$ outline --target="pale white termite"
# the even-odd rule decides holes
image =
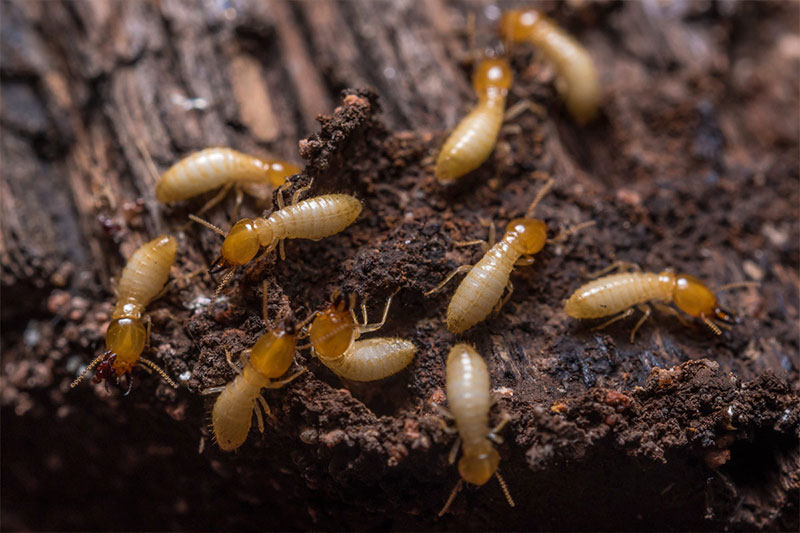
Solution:
[[[500,32],[503,38],[509,42],[528,42],[540,48],[546,57],[553,62],[560,77],[557,81],[557,88],[572,116],[580,123],[586,123],[596,115],[600,100],[600,92],[598,78],[594,62],[586,49],[552,20],[534,9],[512,10],[503,13],[500,24]]]
[[[178,387],[155,363],[140,356],[149,341],[149,318],[142,319],[142,315],[147,305],[160,295],[169,277],[170,270],[176,256],[177,242],[172,236],[160,236],[140,246],[129,258],[123,270],[118,284],[117,299],[106,334],[106,352],[95,358],[70,386],[75,387],[91,369],[97,366],[97,370],[92,381],[96,384],[106,379],[106,387],[112,379],[118,380],[122,375],[129,375],[128,393],[131,387],[130,372],[137,363],[142,363],[156,371],[168,383],[174,387]]]
[[[489,249],[476,265],[462,265],[449,274],[440,284],[424,294],[428,295],[439,290],[457,274],[461,272],[468,272],[453,295],[447,310],[446,323],[450,332],[458,334],[470,328],[487,317],[492,310],[498,311],[510,297],[513,291],[510,275],[515,266],[530,265],[534,262],[533,255],[537,253],[549,242],[559,242],[572,233],[593,223],[584,223],[564,232],[553,239],[547,240],[547,224],[542,220],[530,218],[535,207],[552,185],[553,181],[549,180],[528,208],[525,218],[514,219],[508,223],[503,239]],[[508,290],[506,297],[502,298],[504,289]],[[493,225],[490,241],[494,240]],[[473,244],[481,240],[465,244]]]
[[[644,314],[630,333],[630,342],[633,343],[636,332],[652,313],[650,303],[662,311],[675,315],[686,325],[678,311],[666,304],[672,303],[681,311],[694,318],[698,318],[716,334],[721,335],[721,327],[726,328],[735,320],[732,314],[719,306],[715,293],[700,280],[688,274],[677,274],[671,271],[652,273],[636,271],[608,275],[592,281],[577,289],[566,302],[565,310],[570,317],[581,319],[599,318],[617,315],[594,329],[601,329],[621,319],[631,316],[636,308]],[[599,273],[600,275],[613,269],[627,266],[639,270],[638,266],[623,262],[617,262]],[[757,285],[757,283],[743,282],[722,286],[717,291],[736,287]]]
[[[227,270],[216,290],[210,308],[213,308],[216,297],[233,275],[235,267],[246,264],[254,258],[262,246],[265,254],[273,250],[280,244],[281,258],[285,258],[282,242],[286,239],[305,239],[318,240],[340,232],[353,223],[362,211],[362,203],[353,196],[345,194],[330,194],[314,197],[297,202],[297,195],[302,191],[296,191],[292,205],[283,206],[282,195],[278,195],[279,208],[267,217],[247,218],[238,221],[227,234],[215,226],[191,214],[191,219],[206,226],[224,237],[220,255],[212,266],[211,272]]]
[[[297,343],[296,326],[292,318],[286,318],[259,338],[252,348],[243,352],[245,361],[241,369],[231,361],[230,352],[226,351],[226,358],[236,373],[236,377],[226,385],[204,389],[201,394],[220,393],[213,407],[211,417],[214,438],[221,449],[229,452],[238,448],[244,443],[251,428],[253,415],[255,413],[259,429],[263,434],[264,430],[264,420],[258,405],[267,417],[270,413],[269,406],[260,391],[265,388],[281,388],[296,378],[306,370],[301,370],[282,380],[276,380],[285,374],[293,363]],[[264,288],[264,321],[268,324],[266,314],[266,282]]]
[[[416,346],[409,341],[401,338],[372,338],[364,340],[358,340],[361,334],[376,331],[384,325],[393,296],[389,297],[385,306],[381,322],[373,324],[368,323],[366,307],[362,302],[363,324],[358,324],[353,308],[353,297],[348,304],[346,299],[337,294],[325,308],[317,314],[309,330],[309,339],[313,352],[321,362],[339,376],[348,380],[365,382],[386,378],[403,370],[413,359],[417,350]]]
[[[442,413],[455,420],[458,436],[451,451],[449,460],[451,464],[455,461],[459,446],[464,450],[458,465],[460,479],[438,516],[445,514],[464,482],[480,486],[484,485],[493,475],[497,478],[511,508],[515,505],[508,489],[498,470],[500,458],[491,441],[502,443],[498,433],[509,419],[505,417],[493,430],[489,429],[489,413],[492,403],[489,371],[483,359],[472,346],[465,344],[456,344],[449,352],[446,363],[446,390],[449,409],[437,406]]]
[[[258,185],[267,184],[274,188],[283,185],[287,177],[299,172],[300,168],[286,161],[264,159],[245,154],[229,148],[213,147],[196,152],[182,159],[163,174],[156,185],[156,197],[163,204],[187,199],[223,186],[223,190],[203,207],[201,213],[220,201],[234,184],[262,200],[266,199],[265,193]]]
[[[484,59],[479,64],[473,76],[473,86],[478,98],[478,104],[457,126],[447,139],[442,147],[435,166],[435,176],[442,183],[450,182],[476,169],[487,160],[495,146],[504,116],[507,93],[513,78],[510,66],[505,59]]]

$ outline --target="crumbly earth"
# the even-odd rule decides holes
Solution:
[[[241,267],[210,315],[205,311],[215,282],[204,272],[219,251],[220,237],[199,227],[179,229],[191,205],[167,211],[181,245],[170,290],[150,307],[153,323],[151,357],[182,385],[177,391],[137,368],[132,395],[85,384],[71,392],[67,386],[88,356],[101,348],[111,302],[54,290],[47,299],[47,313],[22,332],[3,333],[3,529],[209,530],[304,529],[485,530],[797,530],[800,477],[800,411],[798,345],[798,271],[800,256],[797,131],[782,125],[758,136],[746,130],[760,116],[774,116],[775,98],[740,100],[753,83],[730,88],[707,76],[636,85],[610,99],[599,120],[584,129],[573,125],[558,101],[551,69],[524,46],[511,56],[518,78],[509,105],[528,100],[531,106],[506,122],[494,158],[452,187],[441,187],[433,177],[433,163],[445,131],[393,131],[383,121],[379,96],[369,89],[347,89],[337,109],[319,119],[320,131],[299,142],[306,168],[291,179],[286,195],[311,182],[307,196],[343,191],[355,194],[365,203],[360,220],[341,234],[319,241],[287,241],[285,261],[272,254]],[[263,435],[253,428],[246,443],[233,454],[215,448],[206,421],[213,399],[199,392],[234,378],[224,356],[250,347],[266,328],[261,317],[262,282],[266,282],[270,322],[291,311],[301,318],[322,307],[333,290],[357,293],[377,318],[387,296],[399,289],[382,335],[407,337],[419,347],[418,357],[401,373],[379,383],[344,383],[303,350],[295,361],[309,370],[287,387],[264,392],[273,414]],[[589,275],[616,258],[636,262],[649,270],[675,268],[717,285],[753,279],[762,285],[722,293],[722,302],[738,314],[740,323],[719,338],[696,324],[687,327],[671,316],[657,313],[629,344],[630,319],[598,332],[564,315],[563,302]],[[547,245],[532,265],[513,272],[514,294],[498,314],[458,337],[444,327],[444,311],[457,281],[430,297],[423,296],[456,266],[478,261],[481,247],[457,247],[456,242],[487,237],[487,220],[501,233],[508,220],[522,215],[546,178],[556,183],[534,213],[548,223],[551,235],[587,220],[596,222],[561,244]],[[444,359],[456,341],[470,342],[487,360],[497,401],[491,420],[509,414],[499,466],[517,505],[510,511],[496,481],[462,491],[444,518],[435,517],[457,480],[457,469],[446,461],[453,438],[442,429],[432,403],[444,403]],[[32,497],[48,505],[36,516],[25,503]],[[228,228],[227,214],[220,208],[211,221]],[[698,85],[711,99],[694,99]]]

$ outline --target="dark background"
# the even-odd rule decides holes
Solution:
[[[448,190],[434,182],[432,164],[445,135],[473,104],[470,52],[493,44],[499,6],[486,2],[177,2],[0,2],[2,165],[2,346],[2,530],[460,529],[797,530],[799,473],[798,358],[798,93],[800,8],[796,2],[570,2],[537,4],[578,37],[597,61],[604,99],[600,118],[586,128],[573,124],[557,97],[551,64],[524,45],[510,54],[516,77],[508,105],[527,99],[535,105],[505,125],[495,154],[485,165]],[[510,413],[500,467],[518,504],[510,511],[496,483],[461,493],[444,519],[435,518],[458,476],[446,460],[452,439],[441,431],[430,403],[444,401],[444,359],[455,338],[444,330],[444,311],[453,286],[428,299],[422,296],[452,268],[479,260],[479,249],[454,247],[453,242],[486,237],[485,219],[503,225],[524,212],[544,176],[557,182],[536,212],[556,231],[589,219],[597,223],[560,246],[546,246],[533,266],[514,271],[515,294],[501,312],[464,335],[487,360],[498,400],[492,419]],[[184,221],[205,199],[165,208],[152,195],[157,176],[185,154],[215,144],[305,164],[292,188],[315,178],[312,195],[336,190],[356,193],[366,204],[360,220],[342,234],[319,242],[289,241],[286,262],[264,257],[240,270],[211,318],[204,308],[215,283],[202,273],[219,250],[219,236]],[[305,352],[296,359],[310,371],[287,388],[265,393],[275,415],[263,436],[254,430],[236,454],[221,453],[209,441],[206,417],[212,401],[197,392],[232,379],[223,350],[241,351],[263,334],[260,281],[268,280],[271,316],[292,308],[318,309],[335,287],[365,295],[375,316],[389,293],[401,288],[382,334],[409,337],[421,350],[407,370],[378,384],[344,384]],[[659,314],[629,344],[630,320],[598,333],[566,317],[561,303],[594,271],[616,258],[639,262],[648,271],[670,267],[696,275],[712,286],[744,280],[761,281],[761,287],[722,294],[722,301],[741,315],[741,324],[720,338]],[[101,350],[116,277],[135,247],[164,231],[176,235],[180,244],[171,290],[153,305],[153,358],[183,385],[176,392],[138,368],[131,396],[89,385],[67,389],[80,367]],[[224,228],[230,225],[231,197],[209,217]],[[248,200],[242,212],[255,215],[264,207]],[[372,87],[343,100],[342,89]]]

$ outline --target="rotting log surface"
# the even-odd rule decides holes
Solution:
[[[463,529],[798,529],[798,284],[798,3],[595,3],[545,4],[545,8],[589,46],[602,74],[605,103],[600,120],[585,129],[571,123],[556,95],[552,68],[524,46],[512,55],[516,78],[509,105],[528,99],[535,105],[505,126],[495,158],[454,187],[445,190],[433,180],[432,161],[446,132],[470,106],[467,13],[476,13],[478,45],[489,42],[493,8],[489,3],[257,2],[2,2],[2,29],[2,530]],[[514,295],[501,312],[464,335],[487,360],[498,402],[492,417],[510,413],[500,467],[519,506],[509,511],[495,482],[459,495],[450,515],[434,519],[458,476],[446,460],[452,439],[441,430],[430,403],[444,401],[443,361],[455,338],[445,331],[443,314],[453,285],[428,299],[421,295],[458,264],[476,262],[480,250],[455,247],[453,242],[485,237],[484,219],[502,225],[522,213],[546,175],[556,178],[555,189],[536,210],[553,231],[590,219],[598,223],[559,246],[547,246],[533,266],[513,273]],[[155,174],[193,150],[217,144],[296,160],[297,140],[305,169],[291,180],[293,189],[315,178],[310,194],[351,190],[366,203],[362,218],[344,233],[319,242],[289,241],[286,262],[271,256],[241,268],[211,318],[204,311],[214,282],[202,273],[219,250],[219,236],[184,221],[205,199],[163,209],[153,198]],[[263,331],[260,281],[267,280],[271,317],[302,306],[317,310],[336,287],[366,295],[375,314],[388,294],[401,288],[382,334],[406,336],[421,348],[408,370],[379,384],[344,384],[305,352],[296,359],[310,370],[290,386],[266,394],[274,415],[263,437],[255,429],[237,453],[224,454],[209,443],[205,420],[212,401],[197,392],[232,379],[223,352],[247,349]],[[597,334],[563,315],[562,299],[615,256],[654,269],[672,267],[718,284],[755,278],[763,286],[724,294],[723,301],[739,311],[743,322],[720,338],[658,314],[630,346],[627,322]],[[78,369],[100,350],[113,296],[113,280],[136,246],[162,231],[174,232],[181,243],[170,292],[152,305],[152,357],[183,384],[177,392],[139,369],[131,396],[86,385],[67,391]],[[231,200],[210,217],[228,228]],[[244,213],[257,214],[263,206],[246,203]]]

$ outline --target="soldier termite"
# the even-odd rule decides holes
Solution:
[[[446,513],[464,482],[480,486],[484,485],[493,475],[497,478],[510,506],[515,505],[505,482],[498,472],[500,457],[490,441],[500,444],[502,440],[497,434],[508,421],[507,416],[492,430],[488,429],[489,413],[492,403],[488,368],[482,358],[473,347],[466,344],[457,344],[450,350],[446,363],[446,391],[449,404],[449,410],[437,405],[437,409],[443,414],[455,420],[458,436],[450,453],[449,462],[453,464],[460,446],[464,452],[458,463],[460,478],[438,516]],[[456,432],[445,425],[446,432]]]
[[[283,185],[287,177],[299,172],[300,168],[286,161],[264,159],[245,154],[229,148],[215,147],[193,153],[177,162],[161,176],[156,186],[156,197],[163,204],[187,199],[223,186],[222,190],[197,213],[203,213],[221,201],[233,186],[237,187],[237,206],[241,201],[241,189],[264,201],[267,197],[267,191],[261,186],[266,183],[274,188]]]
[[[149,333],[150,321],[142,318],[142,314],[148,304],[159,296],[168,279],[170,270],[175,258],[177,244],[174,238],[167,236],[161,236],[139,247],[128,260],[119,280],[117,302],[111,316],[112,320],[106,332],[106,352],[96,357],[72,383],[71,388],[76,386],[96,365],[98,367],[91,382],[98,383],[105,380],[107,386],[112,379],[118,380],[123,375],[128,375],[128,393],[132,387],[131,370],[139,362],[153,369],[171,386],[178,387],[155,362],[142,358],[141,354],[149,342]]]
[[[637,331],[652,313],[651,304],[660,310],[675,315],[683,324],[688,325],[678,311],[666,304],[672,304],[691,317],[698,318],[718,336],[722,333],[721,328],[729,329],[734,322],[733,315],[719,306],[714,292],[698,279],[687,274],[677,274],[668,270],[658,273],[641,272],[638,266],[623,262],[616,262],[595,275],[602,275],[614,269],[627,267],[637,271],[619,273],[605,276],[587,283],[575,291],[566,302],[565,311],[571,317],[581,319],[599,318],[617,315],[594,329],[602,329],[615,322],[632,315],[635,308],[644,313],[631,332],[629,341],[633,343]],[[759,285],[749,281],[721,286],[717,291],[738,287]]]
[[[553,239],[547,239],[547,226],[543,220],[530,218],[535,207],[553,184],[553,180],[549,180],[542,188],[528,208],[525,218],[511,220],[502,239],[491,247],[477,264],[460,266],[452,272],[437,286],[425,293],[426,296],[438,291],[458,273],[467,271],[468,273],[459,285],[448,306],[446,320],[449,331],[458,334],[470,328],[487,317],[492,310],[498,311],[509,299],[513,291],[510,275],[515,266],[531,265],[534,261],[533,255],[539,252],[546,243],[560,242],[573,233],[594,223],[587,222],[565,231]],[[490,245],[494,238],[494,226],[492,225],[490,235]],[[473,244],[484,241],[472,241],[464,244]],[[504,289],[509,291],[503,299]]]
[[[282,194],[278,194],[278,209],[266,218],[260,217],[253,219],[245,218],[236,223],[227,234],[215,226],[193,215],[190,218],[225,237],[220,254],[211,267],[211,272],[227,270],[216,289],[209,308],[210,313],[219,293],[232,276],[236,267],[246,264],[254,258],[262,246],[266,255],[280,245],[280,255],[284,260],[283,240],[298,238],[316,240],[341,232],[356,220],[362,209],[362,203],[353,196],[345,194],[330,194],[314,197],[297,202],[298,194],[310,186],[309,185],[294,193],[292,205],[284,206]]]
[[[412,361],[417,350],[414,344],[402,338],[374,338],[358,340],[361,334],[379,330],[385,323],[394,294],[387,299],[381,322],[369,324],[365,303],[361,305],[363,323],[359,324],[353,310],[354,296],[347,300],[336,292],[329,304],[317,314],[309,329],[309,339],[312,350],[322,363],[339,376],[349,380],[362,382],[379,380],[398,373]]]
[[[450,182],[476,169],[487,160],[495,146],[504,116],[507,95],[513,76],[508,62],[504,59],[483,59],[478,65],[473,76],[473,87],[478,97],[478,104],[456,127],[447,139],[442,147],[435,166],[435,176],[442,183]]]
[[[503,13],[500,24],[500,32],[505,41],[513,43],[528,42],[540,48],[545,56],[553,62],[560,78],[557,82],[557,88],[565,102],[570,113],[577,122],[586,123],[596,115],[600,99],[600,93],[597,73],[592,58],[583,46],[550,19],[534,9],[512,10]]]
[[[240,447],[245,441],[252,425],[253,412],[255,412],[259,430],[264,433],[264,419],[258,407],[269,417],[270,411],[269,406],[260,391],[265,388],[280,388],[291,382],[306,370],[303,369],[282,380],[275,381],[288,371],[294,360],[297,341],[297,332],[303,324],[295,324],[293,318],[288,317],[277,324],[274,328],[270,328],[266,311],[266,283],[264,283],[264,320],[268,331],[257,340],[253,347],[242,354],[245,358],[244,364],[241,368],[232,362],[230,352],[226,349],[226,359],[237,374],[235,378],[225,386],[212,387],[201,391],[204,395],[220,393],[212,410],[212,427],[215,439],[220,448],[225,451],[231,451]]]

